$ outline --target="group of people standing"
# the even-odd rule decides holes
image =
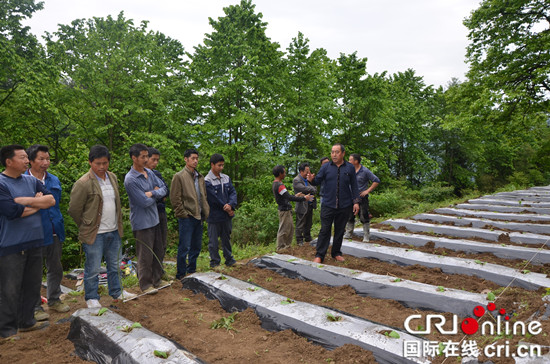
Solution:
[[[293,180],[293,187],[295,195],[290,194],[282,182],[286,176],[285,166],[279,165],[273,168],[274,181],[272,187],[273,194],[278,205],[279,215],[279,228],[277,236],[277,251],[290,247],[293,236],[293,225],[290,201],[296,201],[296,240],[298,245],[311,242],[312,213],[316,206],[315,195],[317,191],[316,186],[320,186],[321,208],[320,216],[321,226],[317,241],[314,262],[322,263],[329,249],[332,227],[334,225],[334,232],[331,252],[331,256],[337,261],[344,261],[341,250],[342,243],[345,233],[350,239],[355,223],[355,218],[358,214],[363,227],[363,242],[369,242],[370,236],[370,219],[368,195],[380,184],[380,179],[367,168],[361,165],[361,158],[359,154],[351,154],[349,161],[345,161],[345,146],[339,143],[332,146],[330,160],[326,157],[321,159],[321,167],[317,175],[311,173],[309,163],[301,163],[298,168],[299,173]]]
[[[50,165],[48,146],[34,145],[26,149],[19,145],[8,145],[0,149],[0,162],[6,168],[0,175],[0,337],[8,337],[20,332],[36,330],[48,326],[49,315],[41,308],[42,263],[45,257],[47,273],[47,299],[49,309],[66,313],[71,308],[60,300],[63,271],[61,264],[62,244],[65,238],[64,220],[59,207],[62,189],[59,179],[47,171]],[[204,220],[208,222],[210,265],[214,268],[222,262],[217,248],[221,239],[225,265],[235,265],[230,242],[232,221],[237,203],[236,192],[229,177],[222,173],[225,159],[219,154],[212,155],[210,161],[211,169],[205,179],[197,170],[199,154],[194,148],[184,152],[185,167],[173,176],[170,191],[157,167],[160,159],[160,150],[140,144],[133,144],[129,150],[132,165],[123,182],[130,202],[130,221],[135,241],[139,287],[144,294],[155,294],[160,287],[171,284],[164,279],[163,263],[167,241],[167,221],[165,200],[169,197],[179,225],[179,240],[176,278],[180,279],[196,270],[196,262],[202,246],[202,229]],[[108,293],[115,301],[136,296],[123,290],[119,274],[122,252],[123,221],[120,194],[116,175],[108,170],[111,158],[108,148],[97,144],[90,149],[88,157],[89,171],[77,180],[72,187],[68,212],[78,227],[78,237],[85,253],[84,282],[85,298],[88,308],[101,307],[98,288],[101,263],[104,258],[107,270]]]

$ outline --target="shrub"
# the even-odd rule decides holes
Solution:
[[[440,183],[434,183],[434,184],[424,187],[420,191],[419,196],[422,202],[430,202],[428,203],[438,202],[455,197],[454,188],[448,186],[444,186]]]
[[[267,203],[257,199],[243,202],[236,212],[233,222],[232,243],[240,245],[255,244],[259,244],[266,245],[273,242],[276,238],[278,229],[278,212],[275,202]]]

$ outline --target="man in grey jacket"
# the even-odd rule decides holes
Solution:
[[[309,244],[312,240],[311,233],[313,211],[316,207],[317,203],[315,198],[311,201],[306,201],[296,202],[295,206],[296,218],[296,224],[295,233],[297,245],[303,245],[304,241]],[[307,180],[307,176],[310,172],[310,167],[308,163],[304,162],[299,165],[299,173],[293,180],[293,189],[295,193],[302,193],[305,195],[313,195],[317,192],[316,187],[311,185]]]

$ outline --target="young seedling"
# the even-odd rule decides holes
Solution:
[[[261,289],[260,287],[248,287],[247,289],[252,292],[253,292],[257,291]]]
[[[211,329],[215,329],[224,328],[229,331],[229,330],[238,331],[232,327],[232,323],[235,321],[235,317],[237,314],[237,312],[233,313],[227,317],[223,317],[218,320],[213,321],[210,326]]]
[[[396,339],[400,338],[400,336],[396,331],[392,330],[393,331],[387,331],[383,332],[384,335],[388,337]]]
[[[478,260],[473,261],[477,264],[483,265],[486,264],[485,262]]]
[[[391,282],[401,282],[402,281],[401,278],[398,278],[391,280]]]
[[[221,273],[220,277],[216,278],[219,280],[225,280],[228,278],[222,274]]]
[[[281,301],[281,304],[286,305],[290,304],[295,303],[295,301],[289,298],[284,299],[286,300]]]
[[[119,326],[116,328],[124,332],[129,333],[134,329],[138,328],[142,328],[142,326],[139,322],[135,322],[131,325],[121,326]]]
[[[169,357],[170,353],[168,352],[158,350],[154,350],[153,354],[154,354],[155,357],[164,358],[162,359],[167,359]]]
[[[487,300],[493,302],[491,301],[495,301],[496,297],[494,293],[493,292],[489,292],[487,295]]]
[[[328,321],[334,322],[338,321],[342,321],[342,316],[336,315],[338,316],[336,316],[331,313],[326,313],[326,314]]]
[[[287,262],[293,262],[298,260],[295,258],[290,258],[292,259],[288,259]]]
[[[531,272],[530,270],[524,269],[526,270],[522,270],[522,274],[527,274]]]
[[[102,308],[101,307],[96,315],[98,316],[101,316],[105,314],[108,310],[107,308],[103,307]]]
[[[437,291],[442,292],[446,291],[444,290],[446,289],[442,286],[438,286],[437,289]]]

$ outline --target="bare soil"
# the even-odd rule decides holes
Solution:
[[[175,341],[208,363],[239,363],[248,362],[268,364],[273,363],[375,363],[372,353],[356,346],[348,345],[330,351],[310,342],[291,331],[271,332],[262,329],[260,321],[252,309],[235,315],[235,321],[227,328],[211,329],[211,323],[229,315],[217,301],[206,299],[204,295],[181,289],[181,283],[177,282],[155,295],[144,296],[126,303],[114,302],[110,297],[102,297],[101,303],[130,320],[139,322],[146,328]],[[414,313],[431,313],[408,308],[395,301],[358,296],[351,287],[329,287],[298,279],[289,279],[268,270],[262,270],[247,262],[240,262],[236,267],[222,269],[224,274],[243,280],[248,280],[264,288],[296,300],[333,308],[396,328],[404,329],[404,319]],[[476,292],[495,291],[498,298],[496,302],[498,308],[504,308],[518,320],[526,321],[530,318],[538,319],[546,310],[541,299],[545,290],[529,291],[518,288],[503,288],[493,283],[472,276],[444,274],[441,270],[417,266],[402,267],[372,259],[357,258],[346,256],[346,262],[340,263],[328,258],[324,264],[341,265],[351,269],[383,274],[430,284]],[[83,296],[66,298],[72,310],[65,314],[50,312],[50,327],[40,331],[19,334],[18,338],[0,341],[0,363],[80,363],[84,361],[75,356],[72,343],[66,339],[70,325],[67,320],[72,312],[85,306]],[[529,342],[550,346],[550,320],[541,321],[544,333],[528,338]],[[314,247],[291,247],[283,252],[305,259],[314,259]],[[429,340],[445,341],[449,340],[460,341],[464,335],[446,336],[433,333],[424,337]],[[507,340],[513,346],[525,337],[494,337],[498,342]],[[63,285],[74,288],[74,281],[64,280]],[[487,341],[487,337],[473,336],[470,340]],[[495,363],[506,363],[510,361],[492,358]],[[451,314],[444,314],[450,320]]]

